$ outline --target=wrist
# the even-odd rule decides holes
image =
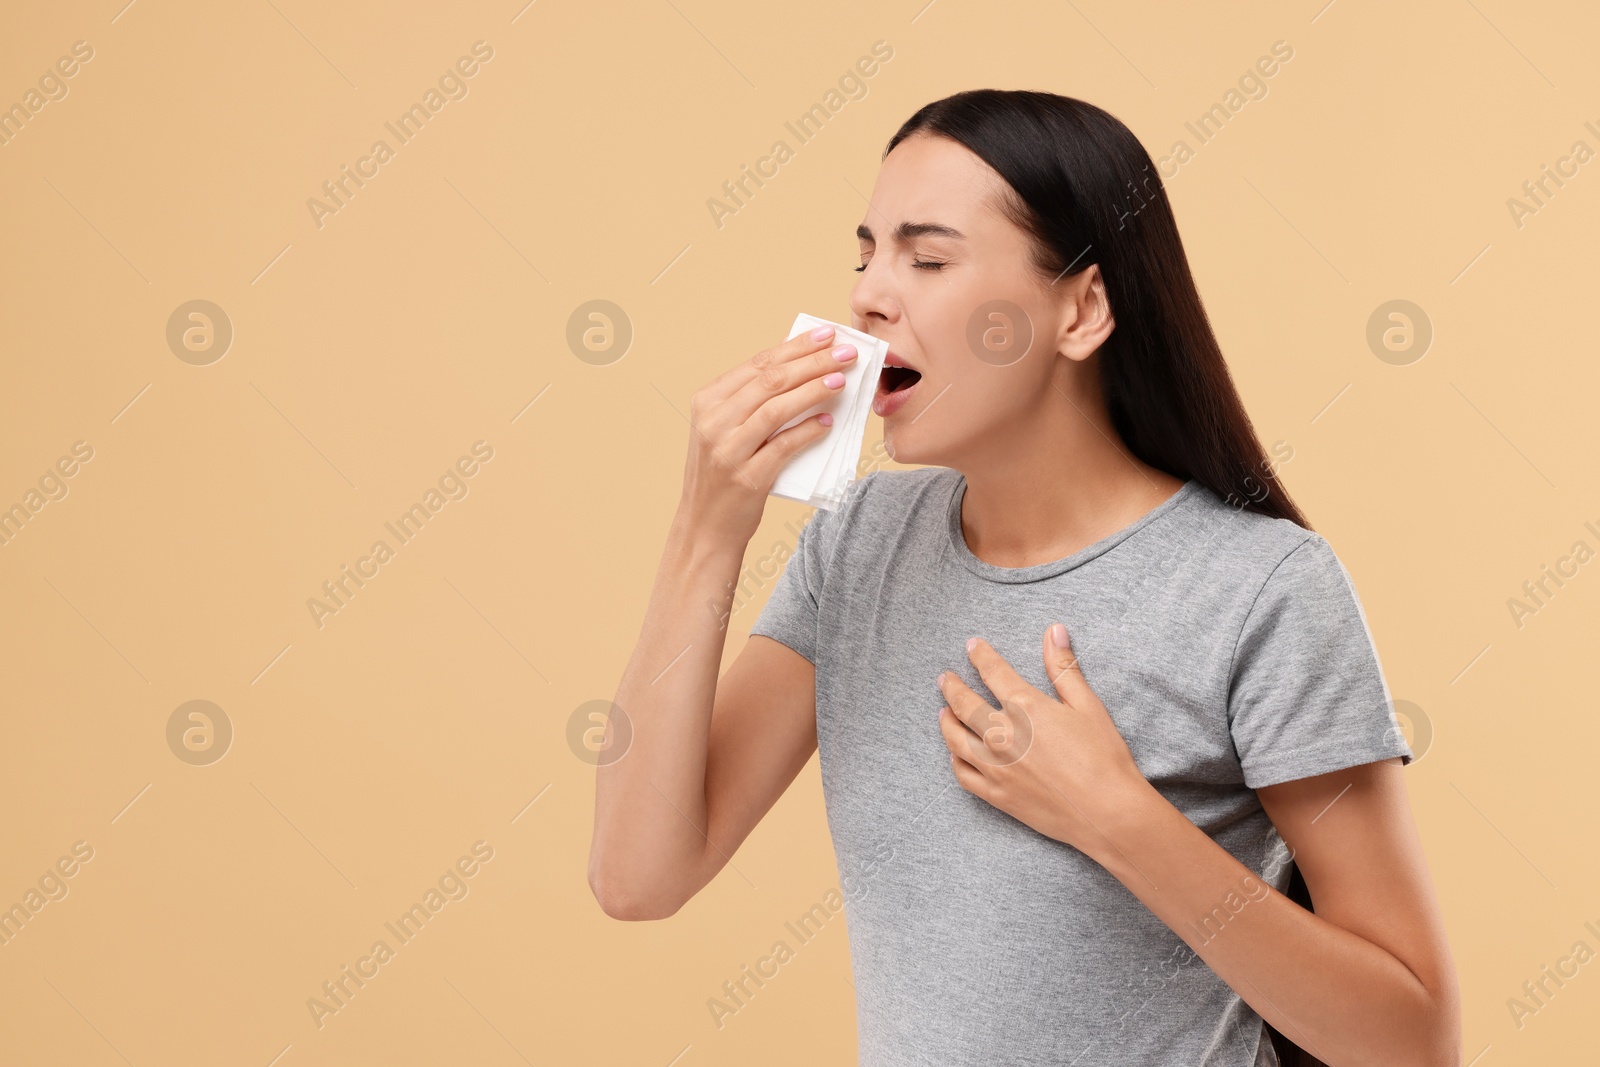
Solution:
[[[1153,839],[1164,819],[1179,812],[1151,783],[1135,770],[1131,776],[1121,776],[1111,788],[1100,791],[1103,800],[1095,819],[1100,835],[1086,851],[1089,856],[1108,870],[1120,877],[1129,864],[1129,856],[1141,842]]]
[[[700,572],[708,569],[720,572],[737,571],[743,560],[748,541],[726,533],[684,504],[680,504],[673,518],[668,537],[669,551],[672,555],[675,566],[682,568],[684,573]]]

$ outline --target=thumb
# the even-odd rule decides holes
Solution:
[[[1075,653],[1071,645],[1070,636],[1065,625],[1057,621],[1044,634],[1044,659],[1051,681],[1062,700],[1069,706],[1082,706],[1088,689]]]

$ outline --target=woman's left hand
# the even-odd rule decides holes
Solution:
[[[1002,706],[996,710],[952,672],[943,672],[937,681],[948,704],[939,713],[939,726],[951,753],[951,765],[959,783],[969,792],[1047,836],[1076,847],[1092,857],[1114,846],[1102,832],[1116,808],[1149,787],[1106,709],[1084,679],[1063,623],[1046,630],[1043,642],[1043,659],[1059,700],[1028,684],[987,641],[974,637],[969,643],[969,658]],[[1063,644],[1057,645],[1050,633],[1057,628]]]

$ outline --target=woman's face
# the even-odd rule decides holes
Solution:
[[[868,212],[859,231],[862,269],[851,295],[852,326],[890,343],[888,365],[899,361],[921,373],[907,391],[887,392],[910,374],[885,370],[872,409],[884,419],[885,450],[899,463],[964,467],[991,449],[1010,449],[1063,398],[1049,395],[1059,389],[1070,394],[1079,388],[1060,352],[1079,360],[1090,353],[1064,332],[1081,317],[1077,298],[1098,275],[1097,267],[1049,284],[1030,267],[1026,235],[997,208],[1004,180],[970,150],[944,137],[916,134],[899,143],[882,164]]]

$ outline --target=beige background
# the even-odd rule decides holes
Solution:
[[[670,921],[626,925],[603,916],[584,882],[594,774],[566,740],[574,710],[610,696],[632,646],[680,483],[690,393],[783,334],[799,310],[847,320],[856,239],[885,140],[921,104],[966,87],[1035,88],[1083,97],[1119,115],[1159,158],[1182,138],[1196,153],[1167,181],[1205,301],[1262,439],[1294,447],[1281,476],[1353,573],[1394,692],[1433,741],[1407,775],[1464,980],[1466,1060],[1488,1066],[1592,1059],[1600,964],[1589,964],[1519,1029],[1506,1001],[1600,926],[1594,827],[1596,564],[1589,563],[1519,629],[1506,602],[1581,540],[1600,549],[1600,481],[1595,471],[1594,241],[1600,214],[1600,163],[1589,163],[1519,228],[1506,202],[1581,139],[1600,150],[1595,13],[1584,4],[1298,2],[1200,5],[732,4],[703,1],[383,6],[252,0],[237,5],[111,0],[10,10],[0,45],[0,104],[19,102],[78,40],[94,54],[0,151],[5,278],[0,288],[0,507],[19,503],[79,440],[94,454],[0,551],[4,711],[0,906],[18,902],[81,840],[94,854],[0,951],[0,1062],[22,1064],[840,1063],[856,1053],[846,927],[838,916],[719,1030],[706,1005],[837,883],[814,760],[717,880]],[[358,558],[478,440],[494,451],[450,502],[320,629],[305,603]],[[494,857],[320,1029],[306,1002],[351,965],[478,840]],[[306,205],[480,39],[494,56],[320,228]],[[1436,332],[1423,359],[1392,366],[1367,347],[1368,316],[1394,298],[1419,304]],[[594,366],[567,347],[568,316],[596,298],[623,308],[635,335],[622,359]],[[235,333],[223,359],[194,366],[168,348],[168,318],[196,298],[220,305]],[[168,719],[191,699],[220,706],[235,734],[221,761],[191,766],[167,744]],[[784,130],[881,39],[894,54],[808,145]],[[1209,144],[1185,130],[1281,39],[1295,53]],[[783,137],[796,156],[719,229],[706,202]],[[789,546],[808,508],[775,499],[748,561]],[[731,629],[734,656],[771,585],[757,578]]]

